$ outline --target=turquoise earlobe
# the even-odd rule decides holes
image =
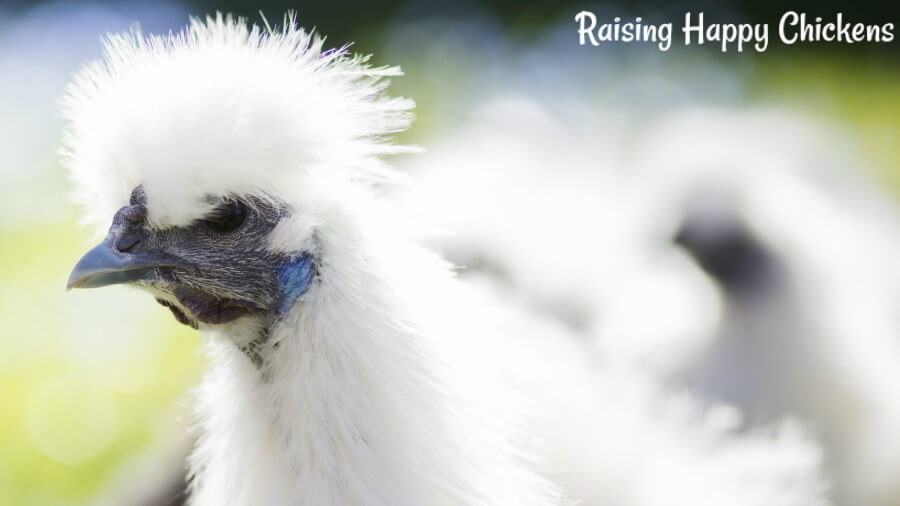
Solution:
[[[315,270],[311,255],[303,254],[296,257],[292,257],[284,262],[277,270],[277,278],[281,292],[281,296],[278,311],[279,316],[283,315],[292,307],[299,297],[306,293],[314,275]]]

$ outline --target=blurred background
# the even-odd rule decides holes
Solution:
[[[900,504],[891,490],[900,459],[880,449],[900,438],[894,423],[900,338],[900,230],[896,207],[900,186],[900,43],[785,45],[773,39],[765,53],[720,53],[715,45],[682,47],[678,33],[668,53],[640,43],[578,47],[574,14],[587,8],[603,22],[615,16],[680,26],[685,11],[705,11],[708,21],[776,24],[785,7],[760,2],[555,2],[390,0],[364,3],[196,1],[176,2],[0,2],[0,198],[6,204],[0,228],[0,505],[165,504],[154,492],[183,473],[180,462],[190,445],[183,435],[190,422],[188,393],[204,369],[197,333],[174,322],[166,309],[123,287],[66,294],[65,279],[89,240],[67,198],[68,184],[57,157],[62,120],[55,104],[72,72],[101,53],[100,36],[139,24],[146,34],[180,30],[190,16],[229,10],[260,23],[260,10],[275,25],[287,9],[297,10],[300,23],[328,36],[329,46],[355,41],[354,51],[374,54],[374,63],[400,65],[407,75],[393,80],[392,93],[417,100],[417,122],[398,140],[426,147],[426,153],[394,160],[419,186],[392,193],[421,218],[423,231],[450,230],[451,235],[423,239],[466,268],[462,275],[492,278],[518,304],[567,323],[602,353],[619,354],[652,371],[672,387],[745,408],[748,426],[797,414],[822,438],[840,504]],[[800,1],[788,7],[830,19],[839,11],[852,21],[898,24],[899,5]]]

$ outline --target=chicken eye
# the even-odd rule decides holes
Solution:
[[[210,229],[216,232],[223,233],[235,231],[243,224],[246,219],[247,213],[247,208],[241,201],[227,201],[213,211],[210,216],[203,220],[203,223]]]

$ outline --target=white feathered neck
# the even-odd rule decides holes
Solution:
[[[554,503],[547,484],[532,472],[514,424],[518,414],[514,395],[497,391],[499,383],[478,361],[477,328],[469,326],[478,313],[468,309],[443,263],[379,226],[380,218],[362,226],[348,215],[339,228],[321,236],[322,264],[316,284],[275,329],[260,350],[264,362],[261,371],[231,343],[240,335],[213,336],[208,345],[214,366],[199,392],[202,436],[191,465],[196,477],[193,506],[246,504],[525,505]],[[233,328],[227,331],[238,335],[247,329]]]

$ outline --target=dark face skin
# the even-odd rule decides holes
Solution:
[[[200,324],[225,324],[242,317],[257,317],[269,323],[292,306],[295,300],[305,292],[315,273],[309,253],[287,254],[267,251],[268,237],[279,221],[291,213],[287,206],[252,197],[242,199],[216,199],[217,207],[210,215],[187,226],[156,230],[147,227],[147,199],[140,185],[132,193],[129,204],[116,212],[106,240],[83,257],[73,271],[69,281],[69,287],[93,287],[119,283],[129,283],[149,289],[161,304],[169,308],[179,322],[196,328]]]
[[[729,295],[737,297],[753,295],[763,290],[774,280],[776,268],[775,260],[758,239],[754,237],[752,231],[735,216],[725,216],[713,221],[702,215],[689,215],[673,240],[676,244],[686,249],[704,271],[720,284]]]

